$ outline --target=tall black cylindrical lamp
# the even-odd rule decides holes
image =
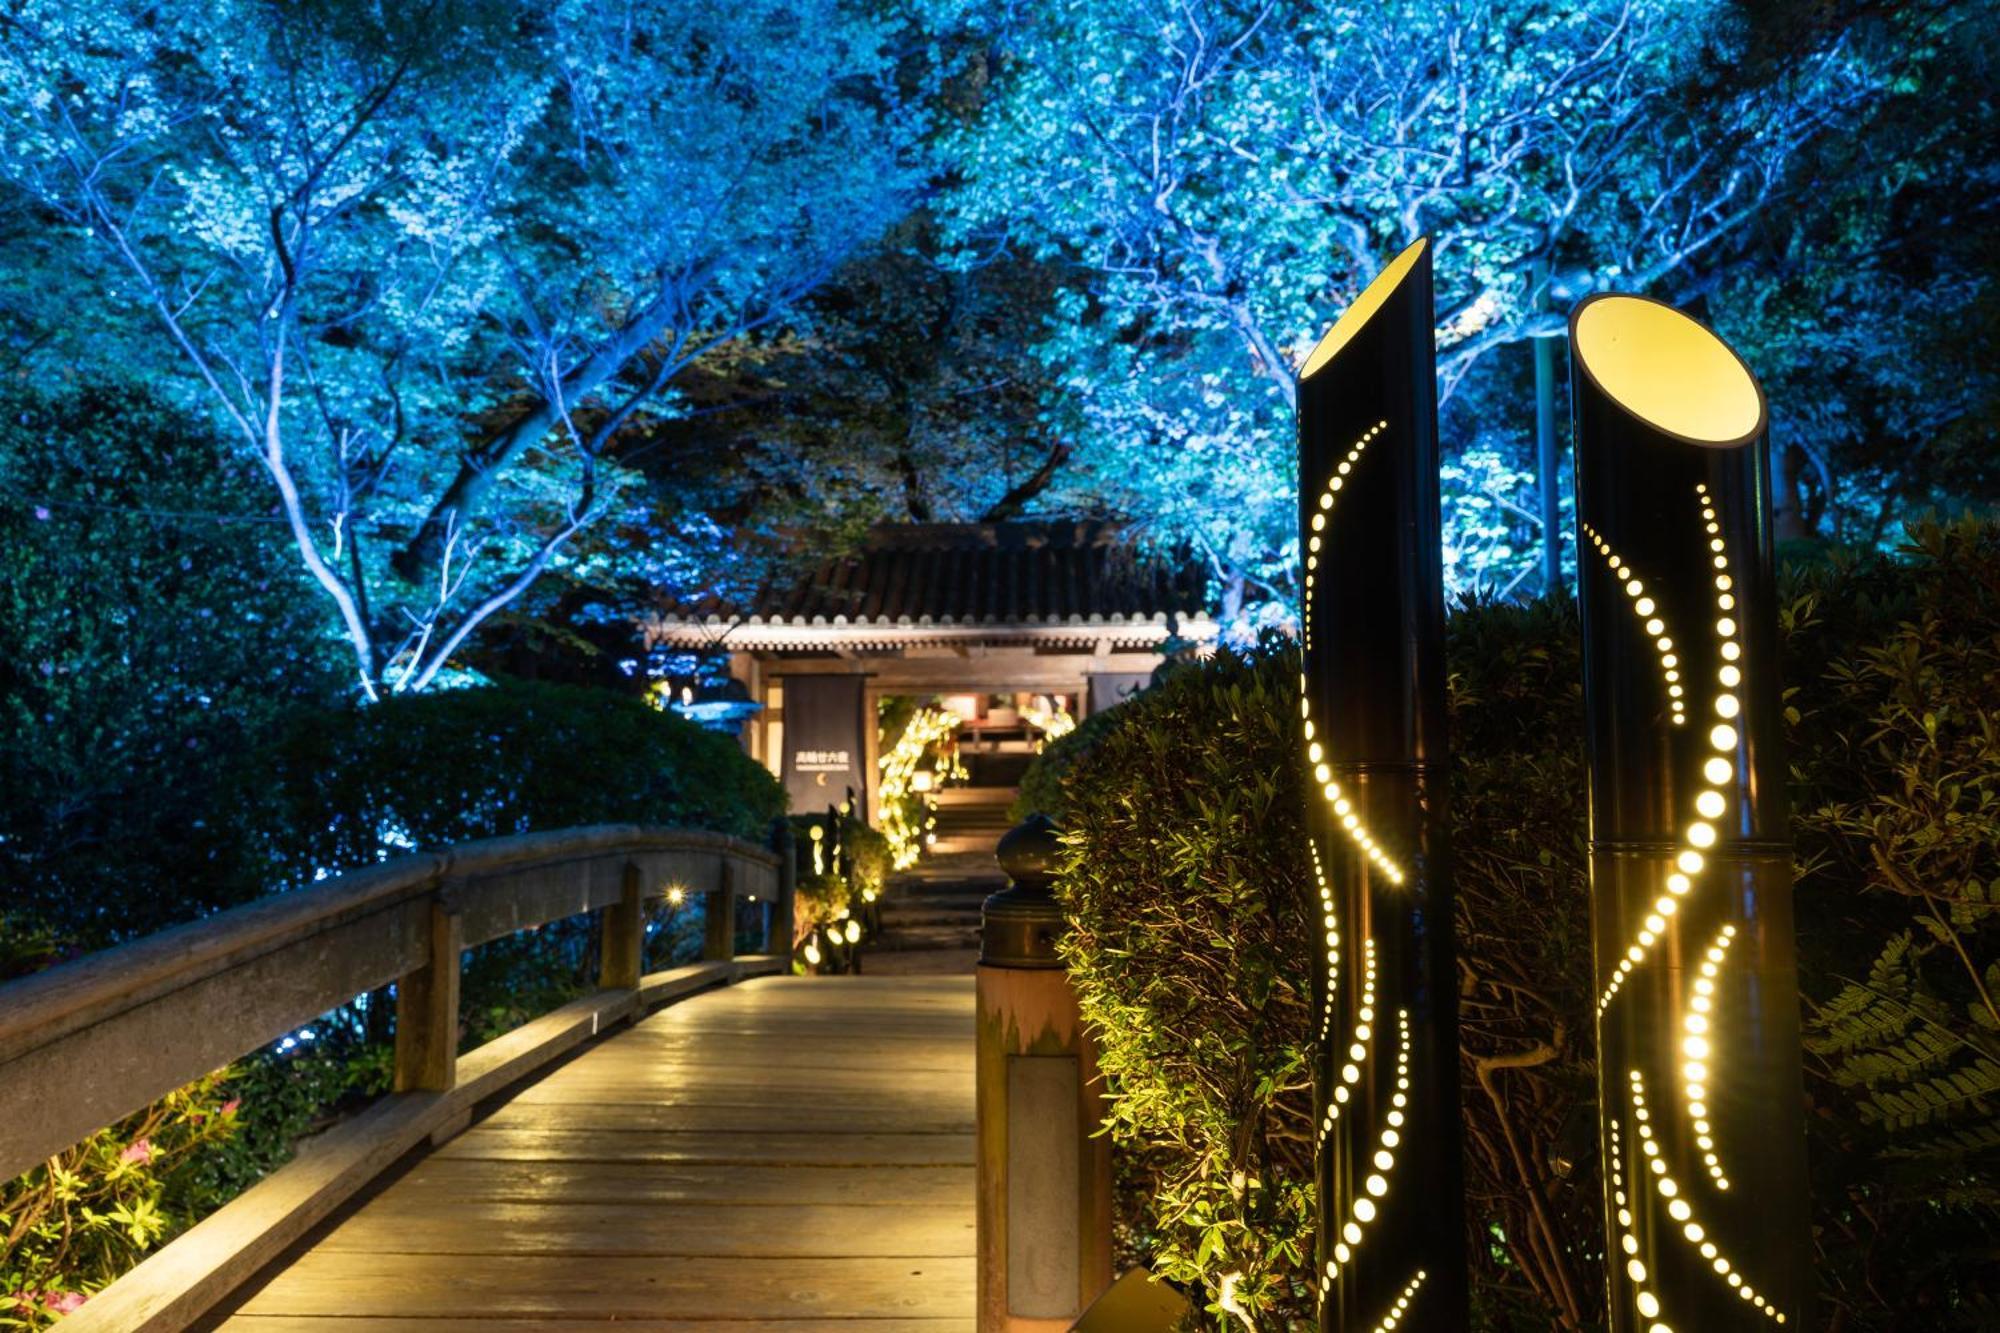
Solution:
[[[1323,1330],[1461,1330],[1467,1327],[1451,895],[1444,809],[1445,755],[1443,624],[1431,255],[1422,239],[1401,253],[1340,317],[1299,373],[1300,538],[1303,550],[1304,761],[1310,774],[1307,823],[1317,898],[1316,987],[1319,1226],[1317,1268]]]
[[[1741,359],[1706,327],[1666,305],[1628,295],[1588,299],[1570,318],[1590,796],[1592,906],[1611,1324],[1622,1333],[1709,1333],[1800,1325],[1811,1291],[1798,1012],[1764,397]]]

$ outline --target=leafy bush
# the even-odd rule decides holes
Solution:
[[[1794,799],[1815,1226],[1831,1321],[1848,1330],[1995,1325],[1995,1277],[1987,1241],[2000,1211],[2000,1023],[2000,541],[2000,525],[1918,526],[1898,558],[1856,558],[1793,573],[1783,629]],[[1250,662],[1232,656],[1180,675],[1116,713],[1097,736],[1051,745],[1047,756],[1068,766],[1052,804],[1066,809],[1066,852],[1058,889],[1075,924],[1066,949],[1116,1097],[1109,1124],[1126,1152],[1124,1215],[1138,1218],[1136,1257],[1218,1293],[1222,1273],[1238,1271],[1237,1298],[1275,1320],[1310,1316],[1301,1261],[1312,1189],[1305,1136],[1287,1153],[1281,1127],[1310,1125],[1304,1023],[1284,1021],[1308,986],[1307,869],[1299,860],[1292,664],[1279,654]],[[1594,1097],[1582,719],[1574,606],[1461,606],[1448,623],[1469,1234],[1478,1325],[1498,1329],[1593,1328],[1602,1319]],[[1201,1013],[1182,1012],[1187,994],[1203,995]]]
[[[206,1149],[229,1142],[236,1130],[238,1103],[216,1074],[180,1090],[0,1188],[0,1327],[40,1328],[78,1307],[107,1278],[130,1268],[180,1224],[179,1219],[212,1205],[218,1192]]]
[[[134,390],[87,385],[56,397],[9,388],[0,403],[0,652],[0,886],[9,910],[77,948],[97,948],[255,896],[263,887],[240,861],[241,842],[227,815],[236,802],[226,777],[287,708],[332,702],[339,688],[321,621],[253,463],[228,456],[207,427]]]
[[[269,775],[255,819],[270,883],[304,883],[323,872],[370,864],[404,850],[445,847],[476,838],[618,821],[710,829],[761,842],[785,804],[781,786],[729,738],[637,701],[596,689],[530,682],[506,682],[448,693],[392,697],[376,705],[296,715],[255,762]]]
[[[1840,562],[1801,582],[1787,616],[1792,732],[1809,1082],[1815,1113],[1814,1191],[1826,1298],[1850,1329],[2000,1327],[2000,1277],[1992,1262],[1991,1237],[2000,1225],[2000,785],[2000,525],[1964,521],[1913,529],[1908,563]]]
[[[1203,670],[1182,672],[1105,715],[1118,721],[1050,745],[1051,762],[1068,763],[1063,854],[1056,890],[1072,926],[1061,946],[1114,1096],[1108,1118],[1115,1141],[1147,1163],[1151,1201],[1124,1214],[1156,1274],[1216,1288],[1221,1272],[1241,1272],[1234,1299],[1257,1322],[1311,1313],[1310,958],[1299,946],[1309,935],[1302,870],[1294,859],[1302,837],[1303,790],[1296,764],[1271,759],[1291,752],[1296,668],[1226,654]]]

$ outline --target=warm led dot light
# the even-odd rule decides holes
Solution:
[[[1682,1021],[1684,1054],[1699,1059],[1710,1054],[1706,1035],[1710,1029],[1713,998],[1723,961],[1737,934],[1736,925],[1724,924],[1704,954],[1688,997],[1687,1012]],[[1697,1146],[1704,1151],[1704,1166],[1717,1190],[1728,1190],[1729,1181],[1717,1154],[1712,1151],[1714,1129],[1707,1117],[1705,1080],[1691,1078],[1684,1081],[1682,1090],[1690,1125],[1697,1137]],[[1676,1213],[1677,1220],[1686,1220],[1686,1213]]]
[[[1631,1230],[1634,1224],[1633,1214],[1626,1206],[1620,1121],[1613,1116],[1609,1121],[1610,1150],[1609,1159],[1614,1201],[1618,1206],[1616,1217],[1620,1230],[1619,1248],[1629,1255],[1636,1255],[1639,1245]],[[1626,1270],[1635,1287],[1634,1299],[1643,1316],[1650,1319],[1658,1316],[1662,1308],[1657,1295],[1645,1287],[1646,1271],[1644,1265],[1635,1258]],[[1656,1323],[1649,1326],[1647,1333],[1674,1333],[1665,1323]]]
[[[1313,645],[1314,582],[1312,576],[1316,570],[1322,543],[1319,534],[1325,529],[1338,492],[1343,488],[1345,475],[1349,474],[1370,441],[1386,427],[1386,422],[1380,422],[1367,431],[1354,443],[1327,482],[1317,500],[1317,511],[1311,515],[1309,525],[1313,534],[1307,541],[1306,579],[1302,628],[1303,646],[1309,652]]]
[[[1659,919],[1674,911],[1674,899],[1688,894],[1707,863],[1704,853],[1716,847],[1722,835],[1718,825],[1727,812],[1729,793],[1721,789],[1733,780],[1736,771],[1728,755],[1734,752],[1740,737],[1729,721],[1737,718],[1743,705],[1735,694],[1718,692],[1711,705],[1722,721],[1712,728],[1708,738],[1713,754],[1703,762],[1703,775],[1712,786],[1697,793],[1694,802],[1698,819],[1689,823],[1665,884],[1669,894],[1661,896],[1598,997],[1597,1010],[1601,1016],[1615,999],[1632,970],[1642,964],[1666,934]],[[1741,682],[1741,670],[1729,664],[1741,653],[1733,638],[1739,626],[1731,616],[1719,615],[1714,625],[1722,639],[1720,653],[1724,661],[1717,671],[1717,680],[1728,690]],[[1683,690],[1679,683],[1678,658],[1668,652],[1671,640],[1661,636],[1659,642],[1670,701],[1678,711]],[[1705,486],[1696,485],[1713,542],[1719,569],[1727,569],[1727,558]],[[1623,564],[1603,538],[1588,525],[1580,525],[1585,535],[1615,569]],[[1718,611],[1727,611],[1735,604],[1729,594],[1730,576],[1724,572],[1715,577]],[[1655,617],[1644,626],[1650,634],[1664,628]],[[1675,722],[1684,719],[1677,710]]]
[[[1376,948],[1373,937],[1363,940],[1362,995],[1354,1026],[1354,1042],[1349,1049],[1356,1062],[1366,1059],[1368,1043],[1372,1043],[1376,978]],[[1347,1063],[1341,1069],[1341,1084],[1334,1089],[1332,1102],[1325,1108],[1320,1128],[1322,1143],[1340,1117],[1342,1108],[1351,1097],[1350,1087],[1359,1082],[1362,1072],[1358,1063]],[[1330,977],[1328,1014],[1330,1015],[1332,986]]]
[[[1364,1228],[1375,1220],[1379,1213],[1377,1201],[1387,1197],[1396,1160],[1396,1149],[1402,1140],[1399,1131],[1405,1119],[1402,1109],[1407,1103],[1412,1045],[1411,1024],[1408,1010],[1398,1010],[1398,1049],[1394,1084],[1399,1090],[1391,1098],[1391,1108],[1385,1116],[1386,1127],[1378,1132],[1372,1153],[1367,1159],[1378,1169],[1364,1179],[1362,1189],[1350,1206],[1351,1219],[1343,1227],[1342,1234],[1350,1245],[1359,1246],[1365,1233]]]
[[[1645,585],[1599,533],[1585,523],[1580,528],[1606,562],[1607,567],[1622,586],[1645,633],[1654,640],[1666,678],[1671,719],[1675,725],[1684,725],[1685,719],[1682,689],[1677,685],[1676,660],[1672,652],[1673,641],[1667,634],[1667,624],[1659,614],[1654,599],[1645,595]]]
[[[1420,1268],[1401,1291],[1388,1312],[1374,1327],[1372,1333],[1389,1333],[1396,1328],[1409,1310],[1418,1290],[1426,1279],[1426,1272]]]
[[[1693,1218],[1693,1210],[1657,1152],[1653,1131],[1645,1115],[1646,1103],[1644,1078],[1638,1070],[1631,1070],[1629,1094],[1642,1147],[1652,1149],[1647,1159],[1654,1169],[1653,1184],[1655,1194],[1664,1201],[1670,1217],[1683,1224],[1679,1232],[1687,1244],[1694,1246],[1716,1274],[1723,1277],[1749,1301],[1777,1323],[1785,1322],[1784,1316],[1747,1283],[1712,1241],[1705,1239],[1706,1231]],[[1718,959],[1716,947],[1712,945],[1705,966],[1714,966]],[[1717,944],[1726,949],[1726,937],[1718,937]],[[1733,927],[1725,927],[1725,931],[1733,935]],[[1613,1140],[1615,1145],[1616,1133],[1614,1121]]]

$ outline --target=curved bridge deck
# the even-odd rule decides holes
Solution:
[[[688,998],[602,1040],[520,1090],[312,1235],[207,1326],[233,1333],[431,1333],[574,1331],[612,1324],[622,1330],[679,1333],[702,1325],[852,1333],[951,1333],[971,1329],[974,1304],[973,984],[971,977],[801,978],[754,979]]]

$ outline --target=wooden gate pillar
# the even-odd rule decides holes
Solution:
[[[978,1326],[982,1333],[1066,1330],[1111,1282],[1111,1186],[1109,1139],[1095,1133],[1101,1118],[1101,1085],[1094,1044],[1082,1024],[1077,1000],[1054,947],[1065,923],[1049,891],[1058,847],[1053,823],[1037,814],[1003,837],[997,853],[1014,885],[985,901],[977,984]]]

